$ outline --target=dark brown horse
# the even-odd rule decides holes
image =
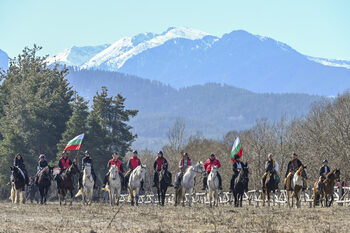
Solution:
[[[25,202],[24,194],[25,188],[25,176],[23,171],[17,166],[12,166],[14,167],[10,167],[11,171],[11,195],[10,199],[11,199],[13,203],[20,203],[20,202],[24,204]]]
[[[263,193],[262,198],[263,202],[263,206],[265,206],[265,201],[266,195],[267,193],[268,206],[270,206],[270,193],[273,192],[273,202],[275,202],[275,195],[274,197],[275,192],[278,188],[278,181],[275,179],[276,175],[274,172],[268,172],[266,176],[265,184],[263,184],[262,189]]]
[[[46,204],[48,192],[51,185],[52,175],[53,171],[53,167],[47,166],[41,170],[38,176],[38,181],[37,185],[40,193],[41,198],[40,199],[40,204]]]
[[[80,172],[78,167],[74,161],[71,166],[64,171],[62,172],[61,176],[57,181],[57,186],[59,199],[60,205],[62,204],[62,200],[64,199],[66,205],[66,202],[65,197],[69,190],[71,196],[70,205],[72,205],[73,198],[74,182],[74,175],[80,175]]]
[[[340,169],[336,169],[331,172],[325,175],[325,180],[322,182],[320,181],[315,182],[314,187],[314,208],[320,201],[322,206],[330,207],[334,199],[333,192],[334,194],[334,186],[336,182],[336,181],[340,179]],[[318,190],[317,186],[318,187],[320,188]],[[319,183],[320,182],[320,185],[318,185]],[[325,203],[322,202],[324,201]]]
[[[236,183],[233,190],[234,202],[235,207],[242,207],[242,204],[244,192],[246,192],[248,191],[248,187],[249,177],[248,178],[249,173],[248,164],[246,163],[247,164],[242,164],[242,168],[239,173],[238,177],[236,179]]]
[[[158,201],[163,207],[165,200],[166,192],[169,186],[171,186],[172,179],[172,175],[168,170],[168,165],[166,164],[164,164],[162,168],[163,168],[162,171],[159,172],[159,178],[157,184],[156,183],[158,197]]]

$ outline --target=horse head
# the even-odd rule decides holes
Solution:
[[[91,164],[90,163],[86,163],[84,167],[84,174],[88,177],[86,178],[90,178],[91,174]]]
[[[165,163],[162,165],[162,170],[167,171],[168,169],[168,165],[169,164]]]
[[[146,169],[147,168],[146,165],[140,165],[140,175],[143,181],[145,179]]]
[[[196,172],[198,172],[202,174],[204,176],[207,174],[205,170],[204,165],[202,161],[200,161],[195,165],[193,170]]]
[[[218,171],[218,169],[216,165],[215,165],[211,167],[211,173],[213,173],[213,175],[216,175]]]
[[[112,165],[109,171],[109,172],[113,181],[114,180],[116,179],[118,174],[117,175],[118,171],[118,167],[116,165]]]
[[[334,171],[335,177],[337,181],[340,181],[340,169],[335,169]]]

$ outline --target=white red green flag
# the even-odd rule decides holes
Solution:
[[[68,143],[64,150],[79,150],[81,147],[82,142],[84,137],[84,133],[82,134],[81,134],[77,136],[68,142]]]
[[[233,162],[235,162],[235,159],[234,158],[237,153],[241,158],[242,156],[243,148],[241,143],[239,137],[237,137],[233,145],[230,157]]]

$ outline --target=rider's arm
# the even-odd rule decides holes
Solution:
[[[61,160],[59,160],[59,165],[58,163],[59,168],[63,169],[64,168],[61,162]]]
[[[221,164],[219,160],[217,160],[218,162],[217,168],[220,168],[221,166]]]

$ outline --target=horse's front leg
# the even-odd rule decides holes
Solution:
[[[110,188],[109,192],[110,204],[112,207],[114,204],[114,195],[115,197],[114,192],[114,188]]]
[[[189,197],[188,201],[190,208],[192,204],[192,196],[193,188],[190,188],[189,191]]]
[[[117,203],[115,204],[119,205],[120,196],[121,192],[121,185],[118,189],[117,187],[117,195],[116,200],[117,198]]]
[[[73,189],[70,189],[70,197],[71,195],[70,202],[70,207],[72,204],[74,195],[73,194]]]
[[[240,194],[240,207],[242,207],[243,195],[243,194],[244,193]]]
[[[136,193],[135,197],[136,201],[136,206],[138,206],[139,195],[139,191],[140,189],[138,186],[136,189]]]

